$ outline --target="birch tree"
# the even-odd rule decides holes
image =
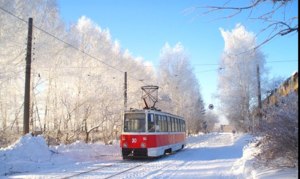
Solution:
[[[218,89],[219,89],[218,93],[221,104],[221,108],[222,110],[229,120],[231,124],[235,125],[239,130],[248,131],[251,123],[251,108],[256,105],[257,106],[258,77],[257,70],[257,66],[260,70],[259,78],[262,78],[265,71],[264,67],[265,61],[263,53],[258,50],[252,50],[256,45],[255,35],[252,33],[247,31],[244,26],[239,24],[231,31],[226,31],[221,28],[221,33],[224,39],[225,43],[224,51],[220,63],[220,67]]]
[[[0,127],[6,138],[9,134],[19,130],[22,117],[25,64],[25,52],[28,21],[29,16],[33,18],[33,37],[32,86],[31,127],[30,131],[43,131],[50,144],[56,144],[62,142],[71,142],[78,139],[86,142],[100,140],[107,142],[116,138],[117,133],[121,130],[123,106],[124,80],[124,72],[128,71],[128,107],[139,108],[141,99],[141,85],[155,82],[154,68],[150,66],[140,57],[133,57],[128,50],[122,49],[120,43],[112,40],[109,29],[103,29],[87,17],[80,17],[76,23],[67,28],[59,15],[58,7],[55,0],[14,0],[8,1],[0,0],[0,5],[6,11],[0,10],[1,25],[0,30],[0,70],[0,114],[1,120]]]
[[[178,43],[172,48],[167,42],[161,51],[160,58],[159,74],[158,75],[161,89],[160,94],[160,98],[159,105],[163,110],[168,111],[177,115],[183,116],[186,120],[188,133],[198,133],[201,129],[201,124],[203,120],[203,115],[201,111],[203,108],[203,104],[202,97],[200,91],[200,86],[194,74],[187,55],[182,45]]]

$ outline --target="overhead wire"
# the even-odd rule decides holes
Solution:
[[[275,63],[284,63],[295,62],[299,60],[274,60],[272,61],[267,61],[266,64]],[[216,69],[211,69],[200,71],[195,71],[195,73],[203,73],[207,72],[218,71],[224,68],[218,68]],[[192,64],[195,66],[209,66],[207,65],[212,66],[217,66],[220,64]]]
[[[34,25],[33,26],[33,27],[48,35],[57,40],[76,50],[101,63],[115,70],[120,72],[125,73],[125,71],[123,71],[109,64],[104,62],[96,57],[88,53],[83,50],[82,50],[75,46],[70,43],[69,43],[54,35],[41,28]],[[9,14],[21,21],[27,24],[29,23],[25,20],[21,18],[1,7],[0,8],[0,9],[8,14]],[[138,79],[130,75],[126,75],[129,77],[139,82],[146,84],[143,80]],[[57,67],[60,68],[101,68],[99,67]],[[136,102],[131,102],[133,103],[137,102],[135,101]],[[44,68],[46,67],[41,67]],[[49,68],[51,68],[50,66]],[[55,68],[57,68],[56,66]]]
[[[124,73],[126,71],[123,71],[107,63],[92,55],[77,47],[52,34],[45,30],[41,28],[34,25],[33,25],[35,28],[46,34],[63,43],[84,54],[93,59],[117,71]],[[28,23],[27,21],[21,18],[1,7],[0,8],[0,9],[18,19],[26,23]],[[295,60],[279,60],[277,61],[270,61],[265,63],[289,62],[293,61]],[[193,64],[196,66],[205,66],[218,65],[220,64]],[[98,68],[96,67],[60,67],[63,68]],[[212,70],[207,70],[199,72],[197,72],[197,73],[213,71],[218,70],[220,69],[210,69]],[[139,79],[135,78],[130,75],[127,76],[138,81],[144,83],[144,82]]]
[[[111,65],[96,57],[95,56],[88,53],[72,44],[60,38],[41,28],[35,25],[33,25],[33,27],[48,35],[57,40],[74,49],[97,61],[119,72],[124,73],[126,72],[122,70]],[[10,15],[27,24],[28,22],[25,20],[17,16],[11,12],[7,10],[2,7],[0,7],[1,10]],[[265,63],[271,63],[290,62],[295,61],[296,60],[277,60],[275,61],[269,61]],[[220,70],[220,68],[216,69],[212,69],[196,72],[194,73],[202,73],[207,72]],[[146,84],[143,80],[139,79],[136,78],[130,75],[126,75],[129,77],[135,80],[144,84]],[[193,64],[196,66],[211,66],[218,65],[220,64]],[[99,67],[57,67],[60,68],[101,68]],[[46,67],[42,67],[40,68],[44,68]]]
[[[63,43],[76,50],[101,63],[119,72],[124,73],[126,72],[124,71],[119,69],[107,63],[106,63],[98,58],[73,45],[58,37],[43,29],[34,25],[33,26],[33,27],[48,35],[57,40]],[[7,10],[0,6],[0,9],[8,14],[9,14],[21,21],[28,23],[27,21],[19,17]],[[135,80],[145,84],[144,82],[130,75],[126,75],[129,77]]]

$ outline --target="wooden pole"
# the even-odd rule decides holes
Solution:
[[[25,81],[25,85],[24,104],[24,109],[23,128],[23,133],[24,135],[28,133],[29,133],[29,126],[30,108],[30,87],[31,69],[31,60],[32,42],[32,37],[33,19],[31,18],[29,18],[28,24],[28,28],[27,47],[26,62]]]

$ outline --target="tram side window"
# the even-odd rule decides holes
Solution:
[[[184,132],[183,127],[183,120],[181,120],[181,132]]]
[[[162,116],[160,114],[158,117],[158,121],[159,131],[157,132],[161,132],[162,130]]]
[[[172,132],[175,132],[175,119],[173,118],[171,118],[172,128]]]
[[[164,132],[165,129],[164,116],[160,116],[160,131],[163,132]]]
[[[153,114],[148,114],[148,132],[155,132],[155,123]]]
[[[171,130],[171,124],[170,117],[167,117],[167,131],[170,132]]]
[[[178,130],[178,120],[179,119],[175,118],[175,132],[179,131]]]
[[[167,132],[167,121],[166,116],[163,116],[163,130],[161,131],[166,132]]]
[[[175,130],[175,120],[176,119],[172,118],[172,132],[176,131]]]
[[[168,117],[167,116],[165,117],[166,121],[166,132],[168,132],[169,128]]]
[[[183,120],[179,119],[179,127],[180,125],[179,131],[182,132],[183,131],[182,128],[182,121]]]
[[[159,128],[159,132],[162,132],[163,130],[163,119],[161,115],[159,115],[159,124],[158,122]]]
[[[172,131],[176,132],[177,130],[176,118],[174,118],[173,122],[174,126],[174,130]]]
[[[157,115],[155,115],[155,131],[158,132],[160,131],[159,118],[159,116]]]
[[[160,132],[160,116],[158,115],[157,114],[155,120],[156,118],[156,122],[154,123],[156,123],[156,127],[155,128],[156,132]]]
[[[168,118],[170,119],[169,123],[170,121],[170,127],[169,131],[172,132],[173,130],[173,126],[172,117]]]
[[[184,131],[183,128],[183,120],[181,118],[180,123],[181,121],[180,125],[181,127],[180,126],[180,131],[183,132]]]
[[[161,116],[161,132],[164,132],[165,130],[164,116]]]

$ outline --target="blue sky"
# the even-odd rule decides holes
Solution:
[[[217,70],[219,61],[224,47],[224,41],[220,32],[220,28],[231,31],[238,22],[244,25],[249,32],[257,33],[264,26],[257,21],[249,20],[245,14],[231,19],[215,20],[212,15],[202,16],[189,12],[190,8],[198,6],[210,5],[212,1],[188,0],[190,1],[176,0],[84,0],[58,0],[59,9],[62,17],[67,24],[75,23],[81,16],[85,16],[89,18],[97,24],[103,29],[107,28],[109,29],[113,40],[118,40],[123,49],[128,49],[134,57],[142,57],[147,61],[151,61],[154,65],[158,65],[160,50],[167,41],[173,47],[178,41],[183,45],[190,58],[192,66],[201,86],[201,93],[204,99],[206,105],[218,102],[212,95],[216,93],[217,87]],[[294,71],[298,71],[298,34],[294,33],[283,37],[277,37],[265,45],[261,49],[266,56],[267,66],[270,70],[270,76],[281,76],[285,78],[289,77]],[[298,2],[296,1],[290,11],[298,12]],[[258,42],[262,42],[267,36],[258,36]],[[288,61],[286,62],[273,62],[275,61]],[[219,16],[223,16],[220,12]]]

